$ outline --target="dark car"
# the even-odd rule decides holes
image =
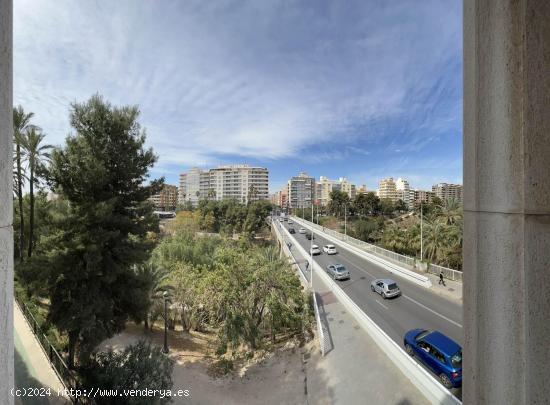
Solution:
[[[295,232],[296,232],[294,228],[289,228],[288,230],[290,234],[295,234]]]
[[[311,234],[313,233],[307,232],[305,235],[305,236],[308,240],[315,239],[315,236],[313,235]]]
[[[404,340],[405,349],[409,355],[415,356],[438,376],[442,384],[447,388],[460,387],[462,382],[462,349],[459,344],[454,341],[440,332],[421,329],[415,329],[406,333]]]

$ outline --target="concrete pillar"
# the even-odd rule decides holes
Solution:
[[[13,254],[12,207],[12,169],[13,165],[12,144],[13,119],[12,102],[12,0],[0,0],[0,404],[13,404],[14,400],[9,390],[14,386],[14,353],[13,330]]]
[[[463,373],[463,400],[465,404],[550,404],[550,247],[550,0],[464,0],[464,213],[464,325],[465,339]]]

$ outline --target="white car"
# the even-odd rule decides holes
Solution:
[[[301,234],[305,234],[306,233],[306,229],[304,228],[299,228],[299,231],[297,231]]]
[[[310,250],[310,254],[313,255],[320,255],[321,253],[321,251],[319,247],[320,246],[314,245],[313,244]]]
[[[330,244],[323,246],[323,252],[327,253],[329,255],[337,254],[337,251],[334,245]]]
[[[293,221],[289,219],[288,222],[288,224],[293,224]]]

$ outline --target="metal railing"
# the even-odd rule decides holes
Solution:
[[[43,331],[30,310],[20,297],[16,293],[15,298],[16,302],[33,333],[36,337],[43,351],[64,387],[69,389],[76,390],[78,385],[74,373],[70,370],[60,354],[51,343]],[[79,403],[79,399],[76,396],[68,395],[70,399],[74,404]],[[93,402],[85,402],[89,404]],[[81,398],[80,403],[83,403]]]
[[[388,250],[346,235],[328,228],[315,224],[305,219],[297,217],[293,218],[298,222],[303,221],[308,226],[318,230],[337,239],[359,248],[365,251],[391,260],[399,264],[407,266],[411,269],[416,269],[417,259]],[[426,272],[439,275],[442,271],[444,276],[444,277],[454,281],[462,282],[462,272],[460,271],[433,264],[428,264]]]
[[[432,274],[439,275],[442,271],[444,278],[451,280],[461,282],[463,281],[463,272],[455,270],[437,265],[433,264],[428,264],[426,272]]]

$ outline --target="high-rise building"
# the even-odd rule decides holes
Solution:
[[[397,200],[402,200],[409,209],[413,206],[414,202],[415,195],[414,194],[414,190],[411,190],[410,186],[407,180],[400,178],[398,178],[395,183],[396,187],[396,194]]]
[[[356,194],[367,194],[368,192],[367,188],[365,184],[359,186],[356,191]]]
[[[190,201],[195,207],[200,200],[205,199],[215,200],[234,199],[244,204],[249,201],[268,200],[268,169],[260,167],[253,167],[246,165],[228,165],[207,170],[203,170],[194,168],[187,172],[180,174],[180,203]]]
[[[178,190],[177,186],[173,185],[165,184],[159,193],[154,195],[150,197],[150,201],[152,201],[155,207],[155,209],[165,211],[173,211],[176,209],[176,205],[178,201]]]
[[[291,178],[288,182],[288,202],[289,208],[295,209],[298,208],[304,208],[311,207],[312,202],[315,198],[315,179],[302,172],[297,176]]]
[[[209,185],[209,172],[198,168],[191,168],[188,172],[182,173],[180,175],[179,196],[178,201],[181,205],[187,202],[191,202],[193,206],[197,206],[199,201],[208,197]]]
[[[259,167],[253,167],[244,165],[228,165],[209,170],[210,178],[210,198],[217,200],[230,199],[234,199],[243,203],[248,203],[249,201],[268,200],[268,172],[267,168]]]
[[[393,202],[398,201],[398,197],[395,180],[390,176],[389,178],[383,179],[379,181],[378,197],[381,199],[387,199]]]
[[[463,186],[458,184],[439,183],[432,186],[432,192],[443,201],[447,199],[455,199],[462,203],[463,199]]]
[[[315,198],[321,205],[325,206],[329,203],[330,199],[330,193],[337,190],[344,192],[353,200],[356,195],[356,189],[355,185],[351,184],[345,177],[341,177],[337,180],[331,180],[326,177],[320,176],[320,181],[316,183],[316,187]]]

